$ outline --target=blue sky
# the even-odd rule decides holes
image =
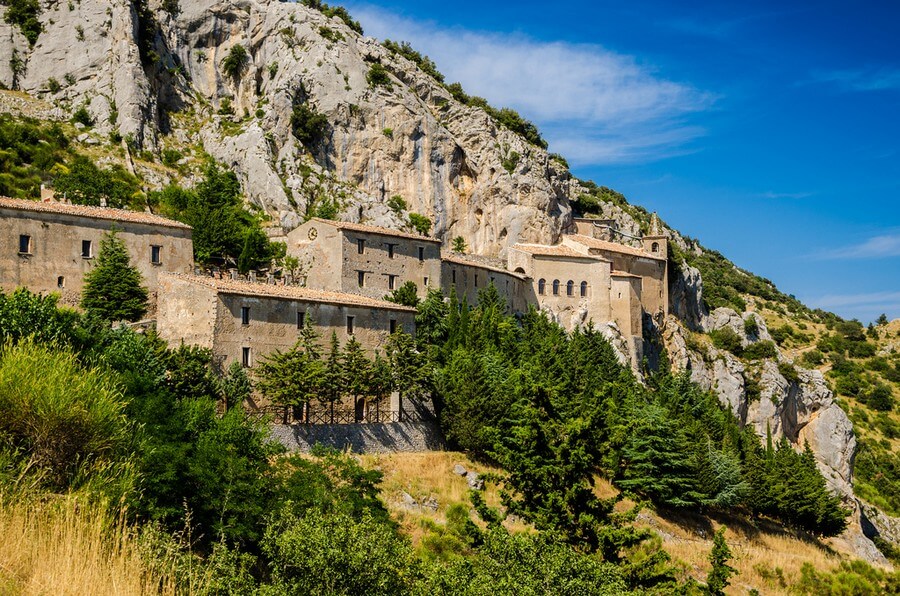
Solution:
[[[434,60],[450,82],[459,80],[469,93],[484,96],[496,107],[511,106],[538,125],[553,150],[567,157],[576,175],[621,191],[633,202],[657,211],[671,225],[724,254],[740,266],[768,278],[809,305],[868,322],[884,311],[890,318],[900,318],[900,40],[900,2],[671,2],[636,0],[629,2],[456,2],[428,3],[400,0],[344,3],[371,36],[407,41]]]

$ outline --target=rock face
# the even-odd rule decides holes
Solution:
[[[317,196],[339,196],[342,218],[402,227],[406,220],[384,206],[388,198],[400,194],[413,212],[432,218],[434,234],[445,240],[462,234],[474,253],[498,256],[515,242],[554,242],[571,220],[565,172],[551,165],[546,152],[498,125],[482,110],[458,103],[446,89],[407,60],[387,50],[375,40],[358,35],[338,19],[300,5],[272,0],[212,0],[182,1],[175,16],[164,11],[159,0],[146,0],[148,10],[142,13],[131,0],[84,0],[74,3],[47,1],[39,18],[45,29],[32,49],[16,28],[0,23],[0,81],[75,109],[84,104],[103,135],[116,129],[134,148],[154,150],[165,143],[174,119],[191,112],[200,129],[176,132],[184,142],[196,143],[238,172],[249,200],[267,213],[284,234],[298,225]],[[327,116],[328,124],[322,142],[304,148],[292,134],[291,117],[294,106],[302,103]],[[246,48],[249,58],[238,77],[226,77],[221,63],[237,44]],[[389,73],[390,85],[373,86],[366,80],[370,67],[378,61]],[[9,65],[14,49],[25,62],[25,73],[14,76]],[[217,115],[226,99],[231,102],[235,116]],[[49,91],[48,80],[55,79],[63,88],[54,94]]]

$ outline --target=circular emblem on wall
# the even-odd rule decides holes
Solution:
[[[308,238],[311,240],[315,240],[317,236],[317,229],[313,227],[309,229],[308,234]]]

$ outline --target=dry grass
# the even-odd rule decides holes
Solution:
[[[721,516],[714,518],[693,514],[659,513],[644,509],[639,518],[638,525],[653,530],[662,538],[665,550],[695,578],[704,580],[709,569],[708,556],[712,547],[712,536],[721,525],[727,526],[726,539],[733,553],[731,564],[740,572],[728,590],[728,594],[746,594],[751,587],[763,594],[788,594],[790,586],[799,579],[801,566],[808,561],[817,571],[830,571],[849,556],[834,551],[829,545],[764,520],[754,525],[739,517]],[[426,533],[423,520],[444,523],[446,508],[455,503],[468,503],[468,488],[465,479],[453,473],[455,463],[480,473],[494,471],[485,466],[473,463],[461,453],[441,452],[436,453],[394,454],[362,457],[363,465],[383,471],[382,496],[393,516],[417,545]],[[400,491],[408,493],[420,503],[433,496],[439,505],[436,513],[426,509],[409,510],[402,505]],[[594,492],[603,499],[617,495],[616,489],[605,480],[597,478]],[[485,500],[494,507],[499,503],[499,495],[495,487],[489,486],[485,493]],[[517,524],[510,529],[528,529],[524,524]],[[625,500],[619,509],[627,508],[631,503]]]
[[[155,574],[143,560],[134,534],[125,524],[115,519],[102,507],[80,505],[75,498],[65,498],[58,501],[41,503],[20,499],[0,504],[0,595],[100,595],[175,594],[174,578]]]

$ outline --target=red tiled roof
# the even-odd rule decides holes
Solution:
[[[350,222],[335,221],[316,218],[312,218],[313,221],[334,226],[339,229],[399,237],[434,243],[441,244],[440,240],[427,236],[423,236],[418,234],[398,231],[393,229]]]
[[[564,237],[592,249],[602,250],[646,258],[661,260],[666,260],[666,257],[655,255],[646,251],[626,245],[617,243],[600,240],[592,237],[576,234],[575,233]]]
[[[510,275],[522,279],[527,279],[526,275],[520,273],[512,272],[506,269],[486,264],[476,260],[468,259],[457,253],[442,253],[441,258],[444,261],[457,264],[476,267],[487,270]]]
[[[35,212],[64,214],[73,216],[167,227],[183,229],[192,229],[188,225],[150,213],[111,208],[71,204],[53,201],[47,202],[0,197],[0,208],[4,208]]]
[[[295,286],[288,286],[264,283],[259,283],[186,274],[172,273],[162,273],[163,276],[169,276],[189,282],[208,287],[220,293],[239,295],[290,299],[384,309],[416,313],[416,309],[390,302],[353,294],[320,290]]]
[[[569,258],[575,258],[595,261],[602,260],[594,256],[581,253],[569,247],[562,245],[515,244],[512,248],[538,256],[551,256]]]

